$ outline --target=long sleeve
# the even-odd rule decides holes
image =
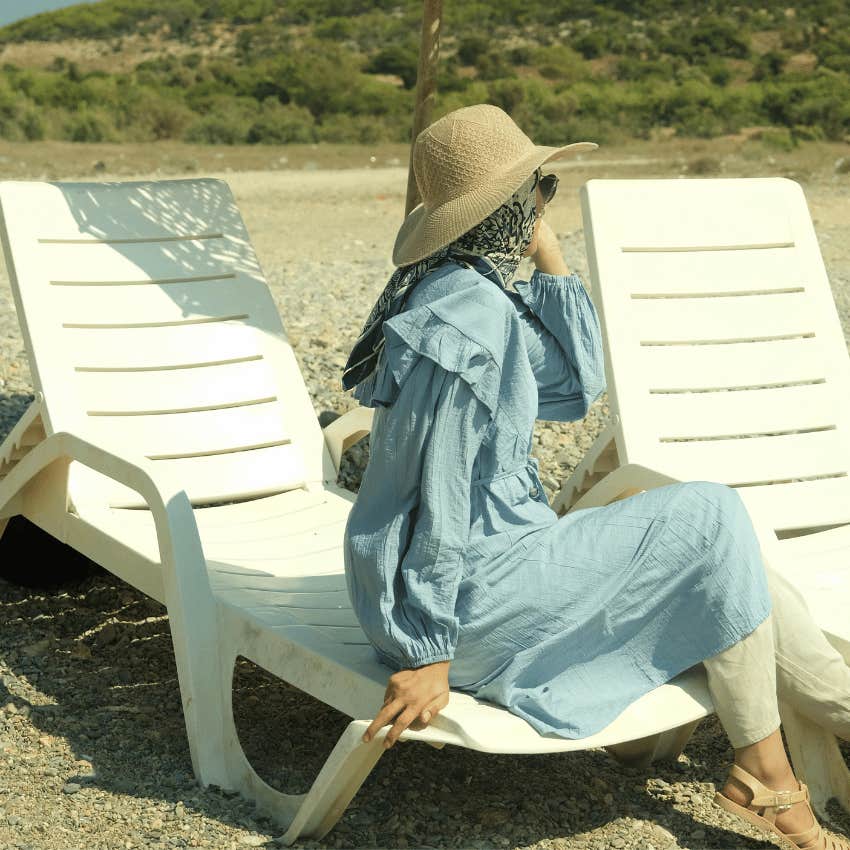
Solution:
[[[394,669],[410,668],[453,658],[458,635],[455,607],[462,568],[462,556],[469,537],[472,468],[491,415],[459,373],[448,371],[427,357],[421,357],[411,369],[392,408],[380,411],[381,419],[373,433],[375,447],[354,509],[359,513],[350,529],[350,591],[360,620],[380,660]]]
[[[515,281],[516,292],[507,291],[524,325],[527,351],[538,387],[538,418],[561,421],[572,421],[584,418],[592,404],[606,388],[600,326],[596,310],[578,275],[553,275],[535,269],[528,281]]]

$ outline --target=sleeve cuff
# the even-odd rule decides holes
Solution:
[[[529,281],[517,281],[515,287],[527,287],[536,283],[553,286],[578,286],[584,289],[584,285],[582,279],[579,274],[573,272],[567,275],[560,275],[547,273],[535,268],[532,273]]]
[[[453,651],[437,652],[419,655],[412,655],[407,653],[401,658],[389,654],[379,648],[375,647],[376,654],[383,663],[395,670],[408,669],[415,668],[442,661],[451,661],[454,657]]]

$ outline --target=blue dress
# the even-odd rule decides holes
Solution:
[[[539,272],[507,289],[484,259],[469,268],[451,261],[430,271],[413,289],[404,310],[383,323],[385,344],[374,373],[354,390],[361,403],[375,408],[369,461],[345,531],[345,576],[352,607],[379,660],[393,671],[449,659],[449,685],[508,708],[541,732],[575,739],[598,733],[632,702],[689,667],[739,641],[767,618],[771,605],[757,536],[739,494],[724,484],[706,481],[683,482],[652,489],[624,500],[558,517],[549,504],[530,450],[535,418],[564,421],[579,420],[606,387],[598,315],[579,278]]]

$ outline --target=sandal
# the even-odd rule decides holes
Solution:
[[[714,794],[714,802],[725,810],[736,815],[766,832],[784,850],[828,850],[850,850],[850,844],[844,839],[831,836],[824,832],[811,808],[809,791],[807,785],[798,779],[798,790],[772,790],[738,765],[733,763],[730,770],[730,775],[749,788],[753,795],[748,805],[742,806],[718,791]],[[775,824],[776,814],[791,808],[791,804],[806,800],[814,821],[812,826],[800,833],[783,833]],[[814,843],[806,844],[816,838]]]

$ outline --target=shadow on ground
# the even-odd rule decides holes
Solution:
[[[0,657],[3,663],[0,705],[7,705],[0,719],[6,737],[31,741],[45,735],[66,739],[70,752],[66,759],[51,758],[58,776],[40,776],[30,781],[60,787],[66,782],[92,783],[109,792],[174,803],[228,824],[279,836],[282,830],[255,816],[252,806],[217,789],[201,790],[194,782],[184,728],[171,643],[164,608],[105,572],[94,567],[89,575],[47,592],[0,582]],[[396,846],[400,833],[410,846],[517,846],[554,838],[566,839],[570,846],[594,846],[593,830],[615,819],[631,818],[657,823],[688,848],[769,846],[704,824],[687,812],[697,794],[709,801],[712,790],[695,783],[722,783],[732,753],[715,718],[704,719],[678,763],[658,763],[645,770],[621,766],[603,751],[541,756],[507,756],[487,754],[447,746],[443,750],[402,742],[382,758],[335,829],[317,846]],[[247,752],[260,774],[287,793],[305,792],[348,720],[345,716],[243,661],[234,675],[237,723]],[[83,756],[90,761],[92,772],[78,770]],[[141,835],[151,841],[161,836],[141,827]],[[0,559],[9,557],[10,549],[0,544]],[[623,830],[642,829],[623,821]]]

